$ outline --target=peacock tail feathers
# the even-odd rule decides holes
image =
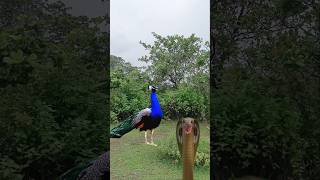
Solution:
[[[133,119],[137,116],[138,113],[135,113],[135,114],[129,117],[123,121],[117,126],[113,128],[112,129],[110,132],[110,138],[119,138],[125,134],[129,132],[135,128],[134,123],[132,123]]]

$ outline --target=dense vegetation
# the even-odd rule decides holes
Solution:
[[[31,0],[8,0],[0,2],[0,129],[0,179],[52,179],[79,163],[87,161],[100,155],[108,146],[108,88],[108,73],[107,69],[108,53],[108,35],[100,30],[99,26],[107,21],[102,17],[90,19],[86,17],[75,17],[69,14],[66,7],[60,2],[50,4],[45,1]]]
[[[212,116],[211,123],[214,135],[211,139],[214,175],[218,179],[226,179],[232,176],[240,176],[250,174],[264,177],[270,179],[317,179],[320,175],[320,133],[319,129],[320,121],[320,49],[320,15],[319,17],[320,7],[319,1],[306,0],[302,1],[292,0],[250,1],[215,1],[211,3],[211,47],[212,51],[211,68],[211,112]]]
[[[149,64],[146,68],[134,67],[121,58],[111,55],[110,61],[111,71],[111,118],[112,122],[116,122],[121,121],[136,112],[150,106],[149,98],[149,94],[147,90],[148,85],[153,84],[159,87],[158,96],[165,115],[165,119],[177,120],[179,118],[189,116],[197,118],[200,120],[208,120],[209,98],[209,74],[208,70],[209,56],[208,43],[203,42],[202,40],[194,35],[187,37],[176,35],[168,36],[164,37],[153,32],[155,40],[153,44],[140,43],[148,50],[148,55],[142,57],[140,60]]]

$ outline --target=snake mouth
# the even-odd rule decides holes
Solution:
[[[192,131],[192,125],[190,124],[185,124],[184,130],[186,134],[190,134]]]

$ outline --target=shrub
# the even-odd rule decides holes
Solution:
[[[166,116],[170,119],[175,119],[181,117],[188,117],[188,116],[200,119],[204,119],[205,118],[205,114],[209,114],[207,112],[207,107],[205,104],[205,98],[199,92],[192,88],[188,87],[179,87],[179,89],[165,92],[162,96],[161,103],[164,110]]]

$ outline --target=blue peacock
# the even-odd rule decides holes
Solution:
[[[148,86],[148,88],[151,92],[150,98],[151,102],[151,106],[150,108],[146,108],[137,113],[123,121],[118,126],[113,128],[110,133],[110,138],[119,138],[126,134],[134,129],[138,129],[141,131],[145,131],[145,143],[148,144],[152,145],[157,146],[153,141],[153,139],[154,129],[158,127],[160,124],[161,120],[163,117],[163,112],[162,112],[160,104],[157,97],[156,90],[157,92],[157,87],[153,86]],[[151,131],[151,135],[150,142],[148,142],[147,137],[147,131],[149,130]]]

